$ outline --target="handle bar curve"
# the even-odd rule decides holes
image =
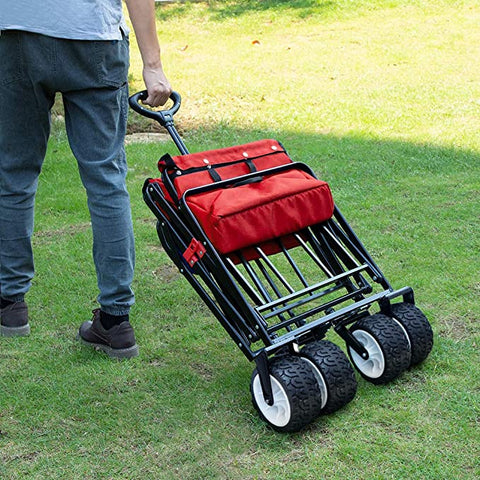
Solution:
[[[181,97],[179,93],[174,91],[171,93],[170,98],[173,102],[173,106],[169,109],[156,111],[145,108],[138,102],[146,99],[148,95],[147,90],[138,92],[129,97],[129,104],[132,109],[143,116],[156,120],[164,127],[173,124],[173,115],[179,110],[181,103]]]

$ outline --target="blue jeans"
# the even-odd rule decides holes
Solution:
[[[69,143],[77,162],[83,185],[86,189],[93,233],[93,254],[99,291],[98,302],[106,313],[117,315],[127,314],[135,299],[131,288],[135,259],[133,231],[129,196],[126,187],[127,166],[124,145],[128,105],[128,38],[118,41],[80,41],[59,39],[26,32],[2,31],[0,37],[0,294],[6,300],[21,301],[31,286],[34,269],[31,241],[34,219],[34,202],[39,176],[44,159],[50,130],[50,111],[57,91],[62,93],[65,110],[65,122]]]

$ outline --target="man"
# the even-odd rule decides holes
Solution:
[[[34,199],[50,131],[50,111],[57,91],[62,94],[65,111],[65,123],[70,146],[77,160],[83,185],[86,189],[93,233],[93,256],[97,274],[99,309],[94,310],[93,320],[82,324],[79,331],[80,340],[117,358],[128,358],[138,355],[138,348],[128,314],[135,298],[131,288],[134,265],[134,244],[130,205],[125,180],[127,169],[124,146],[128,105],[128,31],[123,17],[122,0],[0,0],[0,321],[0,334],[5,336],[28,335],[30,331],[27,305],[24,298],[30,287],[34,271],[31,237],[33,231]],[[148,93],[146,103],[152,106],[164,105],[171,93],[171,88],[163,71],[156,32],[154,0],[125,0],[143,61],[143,77]]]

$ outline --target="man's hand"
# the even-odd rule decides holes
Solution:
[[[153,68],[144,66],[143,71],[143,77],[145,85],[147,89],[148,95],[144,103],[153,107],[164,105],[168,100],[172,92],[172,88],[161,67]]]

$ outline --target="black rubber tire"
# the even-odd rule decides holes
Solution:
[[[374,384],[384,384],[393,380],[409,367],[411,359],[410,345],[407,337],[402,327],[392,318],[379,313],[361,319],[354,324],[350,329],[351,333],[360,333],[364,332],[374,340],[380,349],[377,353],[383,357],[383,364],[380,369],[380,373],[371,374],[362,370],[354,356],[350,347],[347,349],[352,362],[355,367],[363,378]]]
[[[318,417],[321,406],[321,400],[319,396],[316,378],[310,364],[299,357],[291,355],[275,357],[270,361],[270,374],[282,388],[285,395],[284,400],[288,402],[290,412],[286,422],[278,422],[269,415],[270,409],[275,408],[275,404],[270,408],[264,403],[262,390],[258,390],[259,381],[257,369],[253,371],[250,387],[253,404],[260,417],[264,421],[273,429],[279,432],[297,432],[309,424]]]
[[[401,324],[407,333],[411,348],[411,359],[410,366],[417,365],[427,358],[433,347],[433,332],[430,324],[428,320],[421,310],[411,303],[403,303],[392,304],[391,308],[392,310],[393,318]]]
[[[321,376],[316,383],[322,383],[321,391],[322,405],[320,414],[329,414],[338,410],[350,402],[355,396],[357,389],[357,382],[353,368],[344,352],[338,345],[326,340],[321,340],[309,343],[301,350],[300,355],[313,363],[316,374]]]

